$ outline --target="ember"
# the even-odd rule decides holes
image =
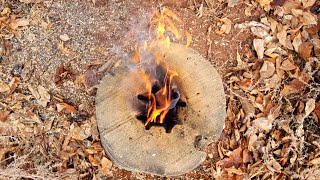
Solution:
[[[145,84],[145,92],[136,96],[143,104],[136,118],[144,122],[146,129],[150,129],[151,125],[161,125],[166,128],[166,132],[170,132],[175,124],[182,124],[182,121],[178,121],[177,114],[178,107],[183,107],[187,104],[181,100],[179,91],[177,87],[173,82],[173,78],[179,75],[175,71],[171,70],[165,62],[163,62],[164,53],[170,48],[170,35],[174,37],[178,40],[181,38],[178,28],[174,25],[173,20],[180,23],[181,21],[172,11],[164,7],[161,11],[157,12],[151,17],[149,35],[150,39],[137,47],[135,53],[131,59],[131,63],[136,65],[137,69],[136,70],[138,74]],[[186,32],[185,33],[187,47],[190,43],[191,39],[190,33]],[[153,27],[155,30],[155,34],[152,34]]]

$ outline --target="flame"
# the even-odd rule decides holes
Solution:
[[[161,82],[149,72],[142,68],[137,71],[139,75],[145,84],[145,89],[147,92],[148,96],[147,119],[145,123],[146,127],[150,122],[163,123],[167,114],[172,107],[170,107],[172,103],[172,81],[175,76],[178,76],[177,72],[170,70],[169,66],[163,62],[163,57],[165,52],[169,50],[170,45],[171,41],[169,35],[171,35],[178,40],[182,38],[179,29],[175,26],[175,22],[181,23],[181,20],[174,12],[167,8],[163,8],[162,10],[155,13],[151,16],[150,23],[149,36],[149,40],[144,42],[140,47],[136,48],[135,54],[132,56],[131,61],[134,64],[138,64],[143,56],[141,55],[145,52],[153,55],[156,65],[164,64],[165,69],[165,73],[164,78]],[[189,32],[185,31],[186,42],[186,46],[189,46],[191,41],[191,36]],[[159,89],[156,93],[151,91],[153,91],[153,85],[157,83],[161,83]]]

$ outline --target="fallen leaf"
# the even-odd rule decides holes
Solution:
[[[315,106],[315,100],[314,99],[310,99],[306,102],[305,109],[305,116],[304,114],[305,117],[309,116],[309,115],[313,110],[314,112]]]
[[[317,0],[301,0],[302,3],[304,8],[307,8],[313,6],[316,1]]]
[[[269,131],[272,129],[272,122],[268,119],[264,117],[259,117],[261,118],[258,118],[253,121],[253,125],[259,129],[263,130],[268,132]]]
[[[77,123],[72,123],[70,127],[70,137],[76,140],[82,141],[90,136],[91,136],[91,128],[89,124],[87,123],[84,124],[79,127],[79,126],[75,124]]]
[[[284,60],[281,65],[280,68],[287,71],[293,70],[297,68],[296,65],[295,65],[289,60]]]
[[[287,84],[283,86],[285,87],[281,90],[280,94],[283,96],[286,96],[291,94],[294,93],[295,93],[303,89],[305,86],[307,82],[306,81],[307,79],[305,78],[300,79],[302,80],[298,79],[294,79],[290,82]]]
[[[278,34],[277,32],[277,37],[279,41],[279,42],[282,46],[286,47],[287,43],[286,44],[287,32],[283,29],[282,28],[279,32]]]
[[[10,89],[9,85],[8,85],[4,82],[0,81],[0,93],[4,93],[9,91]]]
[[[221,27],[219,31],[216,31],[216,33],[221,35],[222,34],[229,34],[231,30],[232,21],[230,19],[226,18],[221,18],[220,21],[224,23]]]
[[[264,62],[260,70],[260,77],[264,79],[267,78],[271,77],[275,72],[275,67],[273,63],[269,61],[264,61]]]
[[[273,6],[281,6],[287,1],[285,0],[273,0],[271,4]]]
[[[313,159],[307,163],[310,165],[319,165],[320,163],[320,157]]]
[[[317,23],[317,17],[309,11],[305,12],[303,12],[302,21],[303,25],[316,25]]]
[[[94,156],[90,154],[88,160],[89,158],[90,163],[94,166],[96,166],[96,167],[100,165],[99,161],[98,160],[94,158]]]
[[[20,19],[17,19],[10,23],[10,27],[14,30],[18,29],[20,27],[28,26],[30,22],[30,20],[22,18],[18,18]]]
[[[28,88],[33,96],[35,97],[38,103],[44,107],[46,107],[48,102],[50,102],[50,95],[46,89],[42,86],[38,86],[37,90],[35,90],[32,86],[28,86]]]
[[[248,149],[244,149],[243,152],[243,163],[251,163],[249,162],[253,161],[253,159],[251,155],[251,154]]]
[[[20,79],[18,77],[14,77],[10,82],[9,84],[10,90],[8,94],[6,95],[9,95],[13,93],[18,86],[20,82]]]
[[[312,51],[313,47],[313,44],[310,42],[303,42],[305,43],[301,43],[298,49],[298,53],[300,57],[307,61],[308,61],[308,60],[311,56]]]
[[[57,105],[56,103],[57,111],[60,112],[64,111],[66,113],[74,113],[78,111],[73,107],[73,106],[66,103],[58,103]]]
[[[243,160],[241,156],[242,156],[242,148],[240,147],[236,148],[238,149],[233,150],[228,158],[225,158],[217,162],[217,164],[223,168],[228,168],[233,166],[237,166],[243,163]]]
[[[45,0],[18,0],[21,2],[27,4],[34,3],[37,4],[35,3],[40,3],[44,1]]]
[[[187,31],[185,31],[186,39],[186,43],[185,47],[189,47],[191,43],[192,39],[192,38],[191,34]]]
[[[269,35],[268,31],[265,29],[261,27],[256,26],[252,26],[254,27],[251,27],[251,32],[256,36],[260,38],[264,38]]]
[[[104,174],[104,176],[108,174],[108,173],[111,169],[112,165],[112,162],[108,159],[106,157],[102,157],[101,162],[100,160],[101,166],[102,167],[98,170],[101,170],[99,171],[103,176]]]
[[[67,71],[62,64],[61,66],[59,66],[56,70],[54,78],[54,82],[56,83],[60,82],[63,78],[64,74],[67,74],[64,72],[68,72]]]
[[[10,113],[10,111],[0,111],[0,121],[5,122],[6,121],[8,116]]]
[[[302,44],[301,35],[302,34],[298,33],[293,40],[292,44],[294,48],[295,51],[298,52],[300,44],[301,45]]]
[[[254,39],[253,41],[253,45],[259,59],[262,59],[263,58],[264,50],[264,40],[262,39]]]
[[[318,118],[318,122],[320,126],[320,102],[317,102],[315,106],[315,110],[314,111]]]

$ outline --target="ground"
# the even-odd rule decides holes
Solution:
[[[95,117],[95,92],[100,79],[122,61],[115,49],[120,49],[126,53],[132,52],[136,43],[147,30],[150,14],[164,7],[169,8],[181,18],[183,23],[179,28],[190,32],[193,38],[190,46],[212,63],[223,79],[225,87],[228,115],[225,120],[226,127],[217,142],[208,146],[206,150],[208,157],[199,168],[177,179],[232,179],[259,178],[285,179],[290,178],[300,179],[315,178],[319,175],[320,153],[319,128],[320,122],[319,83],[320,79],[319,62],[320,55],[319,24],[320,3],[313,0],[269,0],[243,1],[231,0],[159,1],[144,0],[132,1],[102,0],[1,0],[0,32],[1,36],[0,59],[0,179],[17,179],[28,178],[33,179],[60,178],[101,179],[154,179],[159,178],[147,174],[124,171],[113,166],[101,147]]]

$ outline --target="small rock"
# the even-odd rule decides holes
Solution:
[[[208,156],[211,160],[213,158],[213,154],[209,153]]]

